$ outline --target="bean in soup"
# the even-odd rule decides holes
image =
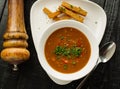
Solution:
[[[87,63],[90,57],[91,51],[90,44],[86,36],[80,31],[74,28],[70,27],[63,27],[65,28],[61,28],[52,33],[48,38],[45,45],[45,54],[47,61],[51,67],[60,72],[65,73],[71,73],[76,72],[84,67]]]

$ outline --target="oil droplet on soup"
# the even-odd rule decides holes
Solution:
[[[90,57],[91,51],[90,43],[89,42],[86,36],[80,31],[74,28],[68,27],[63,27],[65,28],[61,28],[52,33],[48,38],[45,45],[45,51],[44,49],[45,53],[46,59],[50,66],[57,71],[64,73],[71,73],[76,72],[83,68],[87,63]]]

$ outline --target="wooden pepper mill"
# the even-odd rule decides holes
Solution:
[[[3,46],[4,49],[1,52],[1,57],[3,60],[8,62],[14,65],[14,66],[13,70],[17,70],[17,65],[24,61],[28,60],[30,55],[30,53],[26,48],[28,47],[28,43],[27,42],[28,36],[26,32],[24,20],[24,7],[23,0],[8,0],[8,14],[7,27],[6,31],[3,36],[4,39]]]

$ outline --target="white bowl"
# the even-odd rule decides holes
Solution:
[[[53,81],[58,84],[63,85],[70,83],[71,81],[79,79],[85,76],[93,69],[96,64],[99,54],[99,52],[98,43],[91,30],[96,30],[94,29],[90,29],[85,25],[84,24],[77,21],[71,20],[62,20],[64,21],[59,21],[54,23],[47,28],[48,29],[43,29],[44,31],[41,36],[39,42],[38,57],[39,60],[41,65],[46,72]],[[91,53],[90,58],[87,64],[80,70],[76,72],[67,74],[62,73],[55,70],[49,65],[46,59],[44,52],[45,45],[46,41],[48,38],[54,31],[60,29],[58,28],[62,28],[64,27],[71,27],[75,28],[79,30],[88,38],[91,48]]]

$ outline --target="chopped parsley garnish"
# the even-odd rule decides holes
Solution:
[[[74,61],[71,63],[74,65],[77,63]]]
[[[82,49],[79,47],[78,47],[75,46],[71,48],[71,54],[76,57],[79,57],[81,53]]]
[[[73,5],[70,5],[71,8],[73,8]]]
[[[80,47],[75,46],[68,48],[70,47],[57,46],[54,51],[54,53],[58,56],[66,56],[68,58],[75,57],[79,57],[82,51],[82,48]]]
[[[65,8],[63,7],[58,8],[61,10],[59,11],[65,12]]]
[[[60,39],[63,40],[64,38],[64,36],[61,36]]]
[[[68,67],[69,66],[65,64],[64,66],[63,64],[63,68],[66,70]]]

